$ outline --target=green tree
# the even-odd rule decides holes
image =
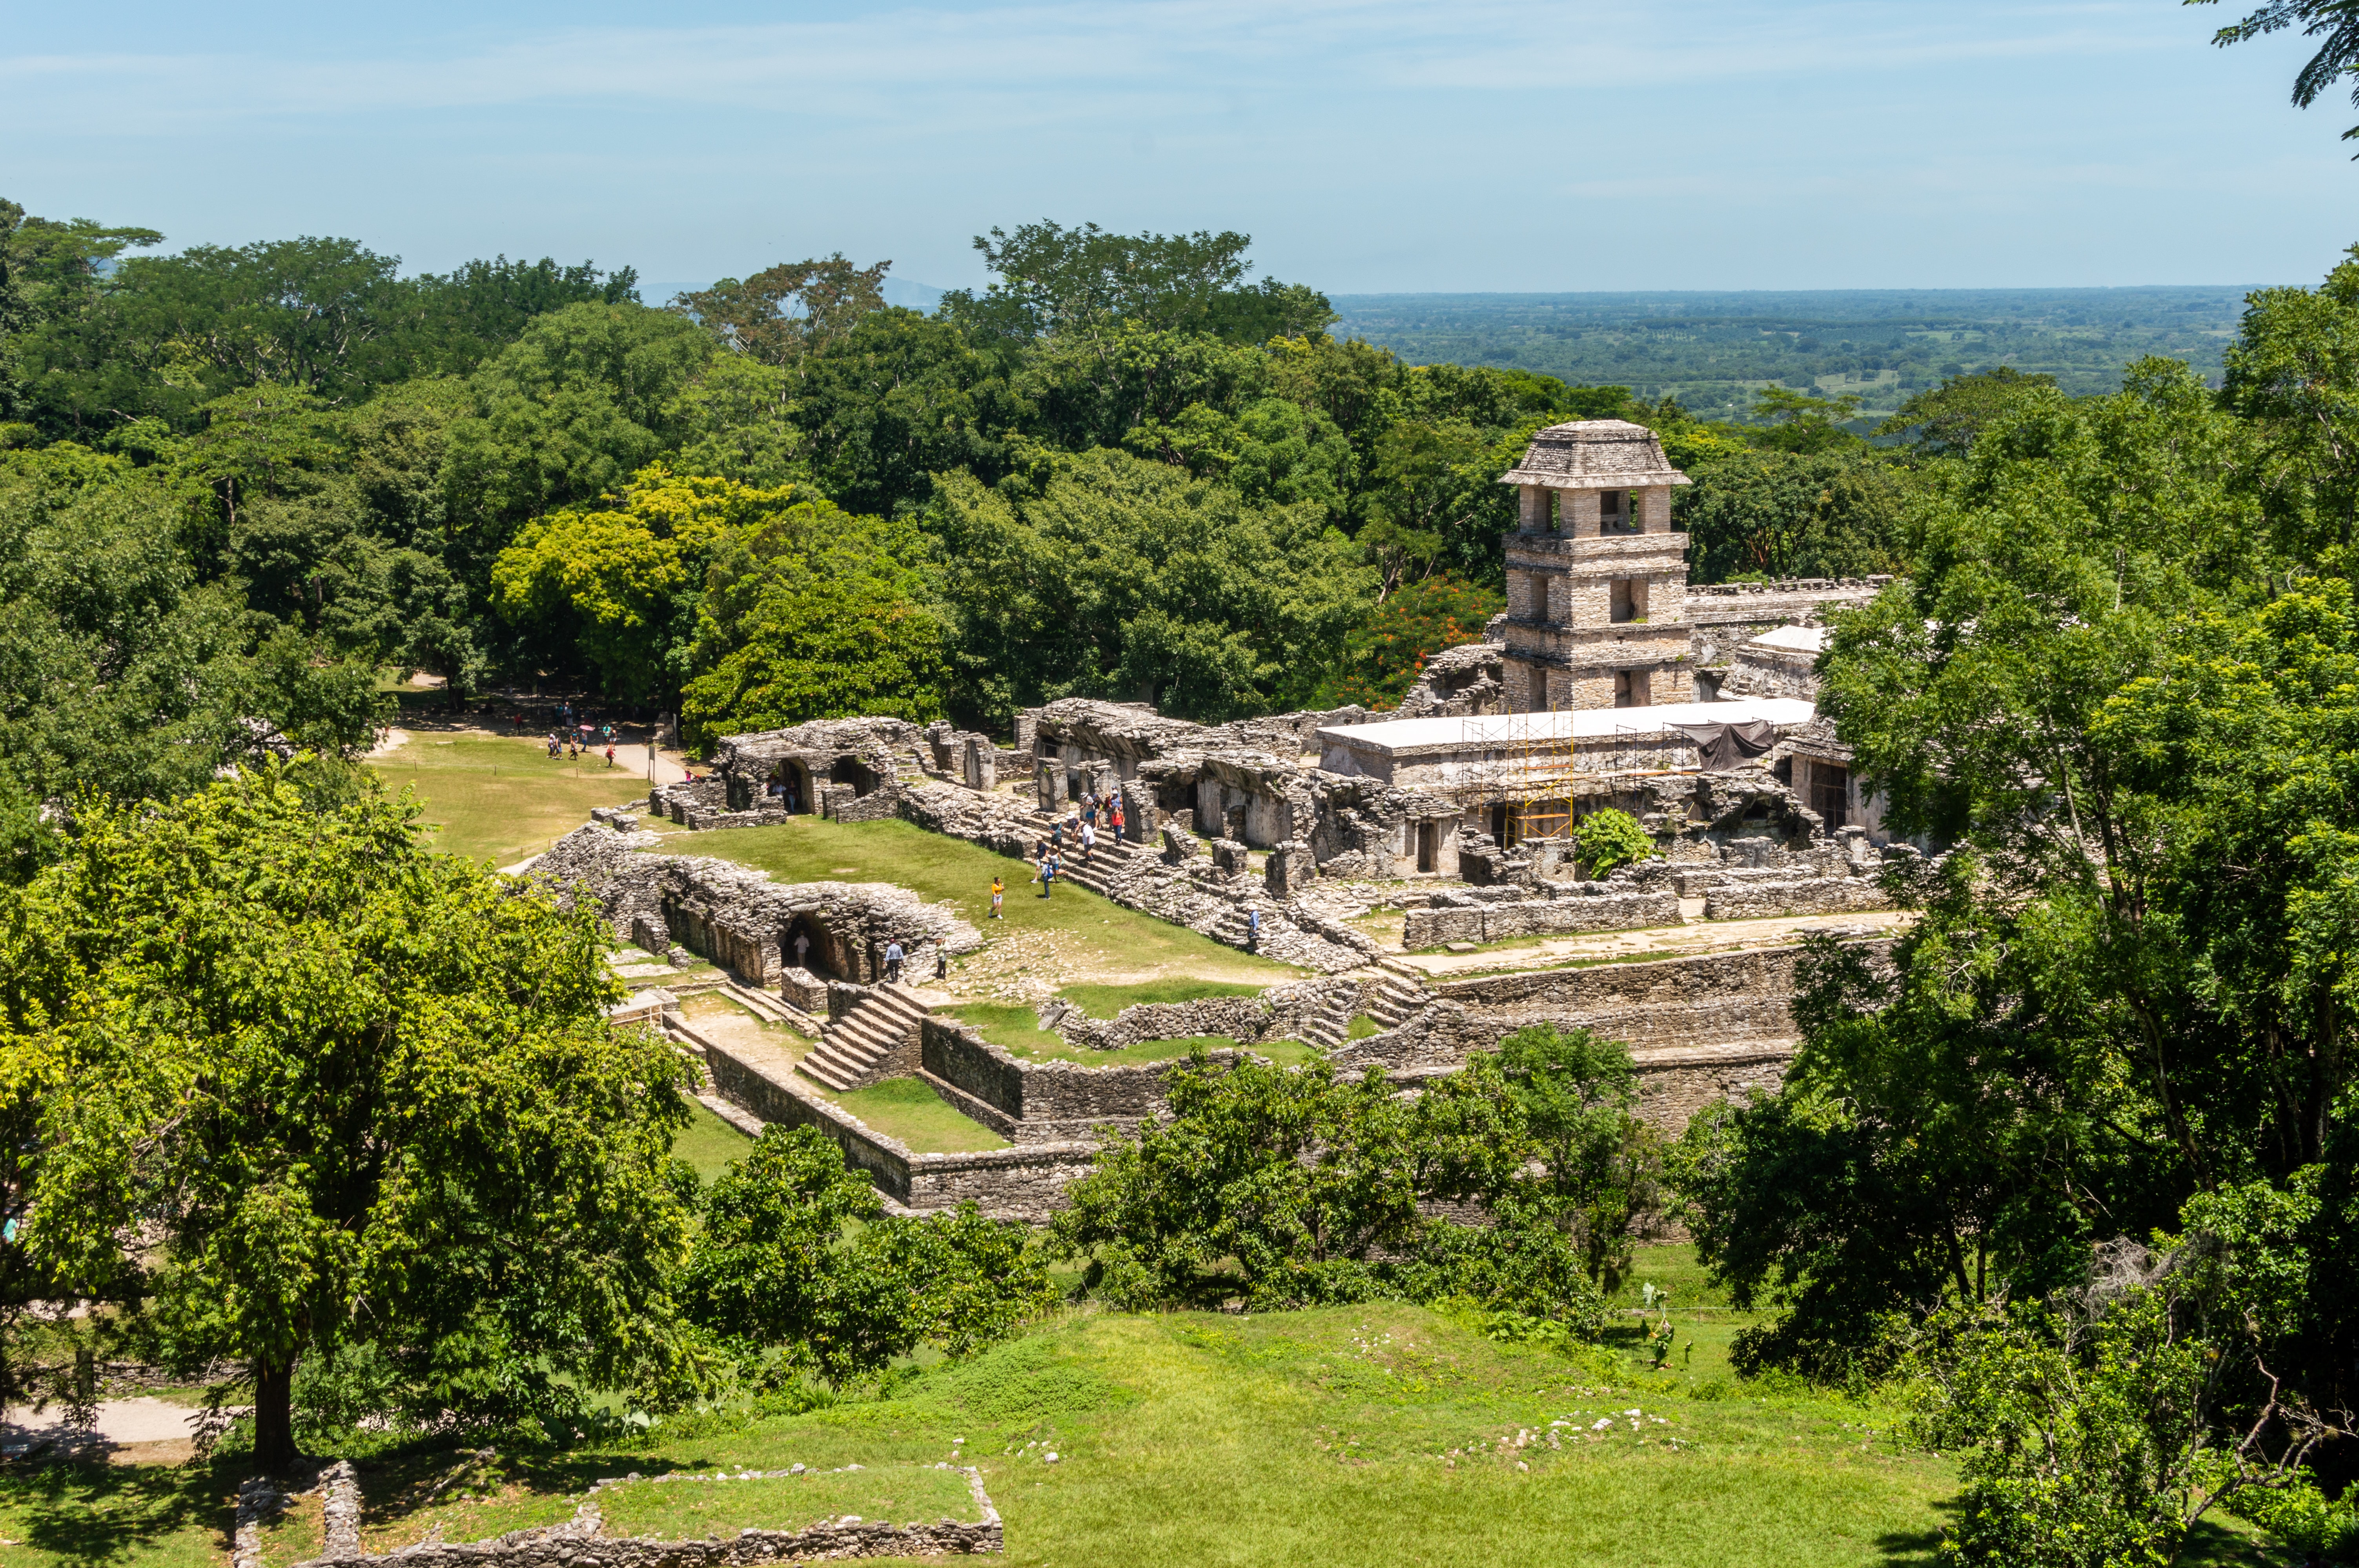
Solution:
[[[839,252],[827,259],[774,265],[744,280],[723,279],[709,289],[680,294],[670,307],[695,320],[727,347],[769,365],[786,365],[843,340],[864,317],[884,307],[881,286],[890,261],[855,269]]]
[[[1856,449],[1864,444],[1861,438],[1840,427],[1857,414],[1862,399],[1848,394],[1829,399],[1773,384],[1756,393],[1751,413],[1756,419],[1766,421],[1767,427],[1755,435],[1756,443],[1768,449],[1788,452],[1817,453]]]
[[[1086,1281],[1126,1310],[1241,1293],[1255,1310],[1388,1297],[1432,1302],[1451,1298],[1562,1322],[1578,1336],[1593,1336],[1603,1325],[1603,1309],[1549,1205],[1519,1172],[1533,1150],[1516,1099],[1487,1053],[1411,1102],[1396,1097],[1378,1070],[1349,1080],[1321,1061],[1289,1070],[1249,1061],[1219,1070],[1201,1055],[1166,1079],[1172,1116],[1104,1145],[1092,1174],[1067,1189],[1071,1205],[1051,1226],[1051,1249],[1087,1261]],[[1495,1224],[1477,1228],[1425,1217],[1420,1202],[1472,1197],[1490,1206]]]
[[[84,805],[71,856],[8,898],[0,972],[12,1089],[34,1099],[41,1143],[26,1245],[76,1293],[133,1307],[177,1366],[231,1357],[251,1368],[256,1457],[272,1466],[294,1458],[290,1388],[297,1360],[373,1340],[448,1408],[464,1385],[484,1390],[493,1415],[559,1427],[598,1389],[668,1392],[691,1373],[669,1303],[669,1275],[686,1251],[687,1218],[666,1180],[670,1134],[684,1123],[677,1056],[652,1034],[612,1026],[603,1007],[617,992],[592,916],[420,846],[413,808],[372,790],[327,811],[305,800],[294,774],[266,765],[171,806]]]
[[[1499,1042],[1496,1063],[1509,1087],[1546,1173],[1540,1179],[1559,1224],[1575,1241],[1591,1283],[1609,1297],[1628,1274],[1637,1233],[1666,1208],[1661,1140],[1636,1113],[1639,1097],[1636,1073],[1628,1047],[1582,1029],[1565,1030],[1546,1023],[1520,1029]]]
[[[980,296],[958,289],[944,296],[941,312],[984,341],[1016,345],[1076,327],[1119,319],[1151,330],[1211,335],[1234,342],[1259,342],[1273,337],[1320,331],[1335,318],[1324,296],[1267,278],[1247,286],[1249,236],[1239,232],[1120,235],[1089,222],[1071,230],[1044,220],[1021,226],[1012,234],[997,227],[973,241],[996,278]]]
[[[1248,506],[1231,488],[1122,453],[1100,450],[1071,457],[1044,453],[1037,479],[1011,479],[994,490],[961,474],[943,479],[929,527],[943,546],[942,594],[951,614],[951,657],[962,708],[996,721],[1015,708],[1071,694],[1150,701],[1166,710],[1214,720],[1277,708],[1308,695],[1371,600],[1371,574],[1355,563],[1353,546],[1311,507]]]
[[[954,1213],[919,1219],[884,1217],[876,1193],[864,1175],[846,1169],[840,1147],[815,1129],[773,1127],[717,1180],[702,1202],[702,1227],[680,1277],[680,1300],[690,1320],[720,1339],[748,1371],[769,1381],[808,1369],[837,1384],[881,1371],[891,1359],[929,1345],[961,1357],[990,1345],[1054,1304],[1058,1294],[1022,1226],[984,1220],[970,1203]]]
[[[2277,534],[2279,547],[2296,560],[2347,559],[2359,521],[2359,246],[2354,246],[2317,288],[2264,288],[2250,295],[2237,342],[2226,351],[2223,401],[2258,432],[2262,442],[2249,462],[2255,487]]]
[[[679,439],[679,396],[714,353],[711,339],[681,316],[633,304],[580,303],[534,319],[520,338],[483,366],[470,380],[475,408],[450,429],[443,480],[454,494],[455,524],[485,532],[487,540],[471,553],[487,568],[527,518],[620,492],[631,475],[663,455]]]
[[[1877,436],[1909,436],[1918,450],[1929,456],[1963,456],[1989,426],[2016,409],[2027,394],[2057,388],[2056,377],[2043,373],[2026,374],[2004,363],[1987,371],[1952,376],[1935,388],[1911,395],[1895,414],[1876,427]]]
[[[504,617],[589,672],[603,692],[622,701],[673,703],[688,676],[707,568],[729,535],[795,503],[792,488],[762,491],[727,480],[673,473],[658,462],[637,472],[606,507],[554,513],[527,524],[493,568],[495,600]]]
[[[1903,560],[1901,513],[1908,493],[1902,477],[1886,460],[1864,453],[1723,450],[1704,455],[1688,470],[1695,484],[1675,493],[1674,516],[1691,535],[1692,571],[1697,581],[1714,582],[1745,578],[1854,577],[1897,570]]]
[[[2305,1199],[2263,1187],[2228,1192],[2190,1205],[2188,1234],[2165,1239],[2158,1252],[2127,1242],[2103,1249],[2087,1281],[2040,1300],[1951,1307],[1905,1334],[1917,1441],[1961,1455],[1966,1487],[1942,1548],[1946,1562],[2068,1568],[2177,1562],[2191,1528],[2216,1507],[2269,1517],[2274,1494],[2315,1493],[2304,1466],[2348,1422],[2345,1411],[2321,1412],[2271,1371],[2258,1325],[2286,1314],[2298,1277],[2277,1247],[2297,1227]]]
[[[852,515],[823,501],[799,501],[732,533],[715,547],[705,582],[690,664],[697,673],[684,689],[681,712],[685,731],[698,741],[828,718],[886,713],[923,723],[940,715],[944,630],[917,564],[926,557],[925,541],[911,524]]]

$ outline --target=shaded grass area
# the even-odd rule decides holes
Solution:
[[[753,1141],[698,1101],[687,1100],[690,1124],[673,1137],[672,1152],[693,1166],[701,1181],[709,1184],[730,1165],[752,1150]]]
[[[1016,889],[1029,872],[1021,862],[897,820],[844,824],[816,817],[799,817],[782,826],[704,832],[694,835],[694,852],[726,859],[766,871],[782,882],[876,880],[905,887],[930,901],[949,901],[961,915],[995,937],[1013,931],[1043,930],[1069,933],[1092,961],[1122,971],[1161,970],[1175,978],[1234,982],[1250,989],[1301,976],[1301,970],[1224,946],[1191,930],[1130,910],[1079,887],[1063,888],[1051,900],[1016,896]],[[1004,922],[989,923],[989,885],[995,874],[1010,881]]]
[[[1129,1047],[1103,1051],[1073,1045],[1057,1033],[1038,1028],[1037,1012],[1028,1006],[972,1002],[942,1010],[1020,1060],[1070,1062],[1087,1066],[1131,1065],[1183,1057],[1201,1045],[1205,1050],[1241,1048],[1236,1041],[1227,1036],[1204,1035],[1138,1042]],[[1308,1046],[1291,1040],[1277,1040],[1241,1047],[1282,1065],[1298,1065],[1318,1054]]]
[[[1544,1568],[1636,1563],[1657,1568],[1867,1568],[1931,1563],[1957,1480],[1951,1462],[1899,1445],[1892,1404],[1729,1379],[1723,1340],[1748,1318],[1675,1311],[1682,1339],[1702,1339],[1686,1370],[1649,1373],[1631,1344],[1571,1351],[1489,1340],[1478,1322],[1395,1303],[1268,1314],[1072,1313],[972,1360],[918,1370],[892,1394],[787,1416],[727,1410],[669,1419],[622,1449],[500,1456],[497,1470],[463,1476],[468,1492],[544,1522],[564,1517],[596,1476],[734,1467],[869,1465],[889,1498],[904,1498],[887,1466],[975,1463],[1006,1522],[1010,1565],[1129,1563]],[[8,1563],[219,1564],[239,1466],[0,1468],[0,1534],[27,1544]],[[445,1450],[362,1463],[371,1545],[462,1457]],[[1682,1288],[1695,1261],[1687,1248],[1644,1248],[1635,1277]],[[2213,1565],[2250,1558],[2230,1530],[2203,1530],[2181,1562]],[[939,1512],[897,1505],[832,1509],[903,1522]],[[733,1523],[714,1517],[701,1528],[726,1536]]]
[[[919,1078],[892,1078],[870,1087],[842,1094],[813,1083],[812,1087],[871,1128],[898,1141],[916,1153],[971,1152],[1007,1148],[1008,1141],[953,1108]]]
[[[647,782],[625,771],[606,769],[602,760],[550,760],[541,744],[532,740],[426,731],[416,734],[408,743],[367,763],[391,789],[413,788],[432,832],[429,842],[438,850],[505,866],[546,849],[557,838],[582,825],[593,806],[620,805],[646,796]]]

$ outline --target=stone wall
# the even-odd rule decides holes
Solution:
[[[1177,1064],[1171,1062],[1105,1066],[1018,1060],[956,1022],[929,1016],[923,1030],[923,1075],[951,1104],[1021,1147],[1087,1141],[1103,1125],[1129,1127],[1165,1109],[1164,1080]],[[1241,1052],[1212,1052],[1216,1060],[1239,1060]]]
[[[923,1212],[950,1208],[970,1200],[993,1217],[1042,1222],[1062,1205],[1064,1186],[1089,1172],[1095,1148],[1088,1142],[1039,1140],[1008,1150],[918,1154],[810,1089],[770,1073],[718,1044],[708,1044],[704,1054],[716,1094],[764,1121],[815,1128],[839,1144],[849,1168],[866,1173],[890,1208]],[[943,1096],[955,1108],[967,1109],[959,1098]],[[929,1073],[918,1075],[940,1091]],[[995,1125],[1004,1138],[1013,1135]]]
[[[562,884],[571,896],[592,898],[615,938],[658,952],[676,942],[761,987],[779,986],[797,961],[799,937],[810,937],[808,968],[867,983],[880,978],[885,944],[900,941],[912,973],[929,968],[938,949],[959,955],[982,946],[974,926],[892,884],[825,882],[781,885],[756,870],[715,859],[645,852],[663,845],[658,836],[588,826],[569,835],[535,863],[532,875]]]
[[[724,1564],[781,1563],[870,1557],[933,1557],[1002,1552],[1005,1528],[973,1466],[956,1466],[966,1476],[979,1517],[974,1522],[948,1519],[896,1526],[886,1519],[832,1519],[794,1531],[745,1529],[732,1536],[671,1541],[644,1538],[603,1538],[597,1493],[621,1482],[601,1480],[571,1520],[479,1541],[454,1543],[432,1539],[385,1555],[368,1555],[358,1549],[356,1529],[332,1532],[332,1554],[305,1561],[295,1568],[718,1568]],[[636,1485],[727,1485],[704,1475],[674,1474],[630,1483]],[[791,1470],[763,1473],[766,1478],[803,1473],[800,1465]]]
[[[1678,924],[1680,917],[1679,894],[1669,891],[1629,891],[1570,897],[1436,906],[1405,913],[1403,947],[1413,950],[1456,942],[1484,942],[1520,936],[1566,935]]]

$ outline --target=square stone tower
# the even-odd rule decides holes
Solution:
[[[1621,419],[1564,423],[1539,431],[1502,482],[1520,487],[1520,528],[1505,538],[1507,594],[1504,659],[1505,707],[1511,712],[1642,706],[1693,701],[1690,629],[1686,623],[1687,535],[1671,532],[1670,489],[1691,481],[1670,466],[1653,431]]]

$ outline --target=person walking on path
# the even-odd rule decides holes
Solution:
[[[1049,842],[1050,853],[1060,851],[1064,842],[1065,824],[1060,820],[1052,828]]]
[[[808,970],[808,953],[811,944],[808,932],[798,932],[795,944],[797,968]]]
[[[1093,863],[1093,854],[1096,838],[1095,828],[1090,821],[1084,821],[1081,828],[1082,857],[1085,865]]]
[[[1042,858],[1035,881],[1038,882],[1042,890],[1038,897],[1046,900],[1051,896],[1053,882],[1057,869],[1057,855],[1052,850]]]
[[[990,919],[1004,920],[1003,905],[1005,887],[1004,881],[1000,876],[995,875],[992,881],[990,894]]]
[[[1113,800],[1110,809],[1110,824],[1114,841],[1118,845],[1124,841],[1125,814],[1119,796]]]
[[[906,955],[897,939],[889,940],[885,950],[885,960],[886,971],[886,984],[899,983]]]
[[[1248,906],[1246,925],[1247,935],[1246,951],[1257,954],[1261,927],[1261,918],[1256,906]]]
[[[1082,808],[1086,824],[1093,827],[1097,819],[1099,803],[1093,790],[1087,790],[1082,800]]]
[[[604,757],[607,767],[611,770],[616,766],[616,753],[614,745],[610,741],[605,749]]]

